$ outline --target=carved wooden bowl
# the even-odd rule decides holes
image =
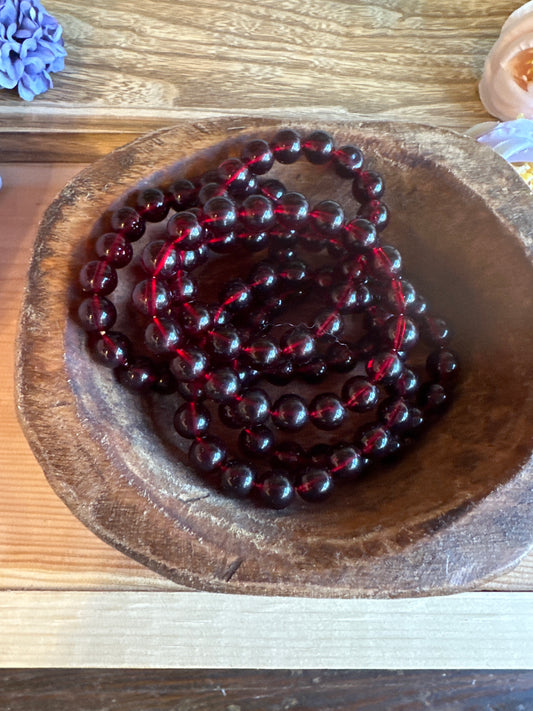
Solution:
[[[184,172],[199,172],[214,165],[252,135],[270,137],[280,125],[276,120],[225,119],[194,124],[186,123],[148,135],[98,161],[71,181],[46,212],[35,246],[18,342],[18,406],[25,433],[53,488],[82,522],[111,545],[173,580],[200,590],[276,595],[381,597],[444,593],[466,589],[513,566],[531,546],[533,517],[531,453],[533,441],[533,268],[532,264],[533,202],[527,186],[502,159],[474,141],[451,132],[419,125],[372,122],[349,123],[330,121],[320,126],[334,135],[337,144],[360,144],[370,165],[384,175],[392,218],[385,237],[402,251],[408,277],[453,328],[455,350],[461,354],[463,375],[453,407],[403,459],[339,490],[331,500],[316,506],[300,503],[281,513],[222,496],[187,467],[183,449],[171,427],[175,400],[143,400],[118,386],[109,371],[95,364],[86,351],[85,336],[74,319],[78,298],[75,284],[80,265],[88,259],[87,239],[101,215],[137,185],[163,182]],[[282,171],[285,182],[314,200],[327,197],[349,202],[349,183],[302,161]],[[286,121],[305,132],[318,126]]]

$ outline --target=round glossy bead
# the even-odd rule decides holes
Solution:
[[[153,222],[158,222],[163,220],[168,213],[169,208],[163,192],[156,188],[148,188],[143,190],[137,195],[135,207],[139,213],[146,221]]]
[[[164,285],[155,278],[140,281],[134,288],[132,294],[132,302],[136,310],[142,314],[153,317],[160,314],[168,308],[170,304],[170,294]]]
[[[235,460],[229,460],[222,468],[220,479],[220,486],[222,491],[228,495],[237,498],[244,498],[248,496],[252,490],[256,474],[254,469],[248,464]]]
[[[288,261],[283,265],[278,274],[279,278],[285,282],[290,286],[295,287],[305,286],[308,279],[308,269],[304,262],[292,259]]]
[[[220,254],[226,254],[232,252],[237,242],[238,237],[236,231],[222,232],[214,232],[208,231],[206,234],[206,244],[211,251]]]
[[[300,378],[307,383],[314,384],[322,382],[328,374],[328,368],[324,359],[320,357],[314,357],[305,363],[300,365],[297,370],[297,373]]]
[[[445,383],[449,383],[455,380],[459,373],[459,361],[456,353],[443,349],[438,349],[429,354],[426,361],[426,369],[430,377],[438,382]]]
[[[230,198],[223,196],[216,196],[209,199],[203,206],[203,223],[205,228],[217,233],[222,233],[231,231],[234,227],[237,221],[238,216],[235,204]]]
[[[176,350],[176,355],[170,363],[170,369],[175,378],[179,381],[184,381],[188,382],[196,380],[205,374],[208,366],[208,359],[204,352],[194,347]]]
[[[223,184],[218,181],[206,182],[200,189],[198,193],[198,205],[205,206],[211,199],[220,197],[227,198],[228,196],[228,192]],[[198,211],[197,216],[198,218],[201,214]],[[191,207],[191,212],[194,212]]]
[[[133,249],[130,242],[121,234],[110,232],[99,236],[96,242],[95,249],[97,256],[104,260],[116,268],[121,268],[126,266],[130,263],[133,256]]]
[[[379,397],[379,390],[374,384],[364,377],[359,375],[351,378],[344,384],[341,393],[344,404],[349,410],[360,413],[372,410],[377,404]]]
[[[210,373],[206,378],[204,383],[205,393],[207,397],[215,402],[220,403],[227,402],[233,399],[239,394],[240,388],[240,381],[235,371],[229,368],[220,368]]]
[[[219,165],[217,172],[220,179],[223,183],[230,194],[235,195],[241,195],[247,192],[251,177],[249,169],[242,161],[237,158],[228,158]]]
[[[329,393],[324,393],[316,396],[311,402],[309,408],[309,414],[311,421],[317,428],[328,431],[340,427],[346,418],[346,412],[342,403],[336,395]]]
[[[259,262],[250,273],[248,282],[254,296],[255,297],[261,300],[268,297],[275,290],[277,283],[277,271],[272,265],[266,262]]]
[[[280,341],[280,345],[284,356],[292,360],[297,364],[305,363],[315,354],[315,340],[314,336],[306,326],[296,326],[282,334]]]
[[[324,200],[315,205],[309,215],[309,220],[310,226],[320,234],[327,237],[334,235],[339,232],[344,222],[344,212],[340,204],[332,200]]]
[[[261,232],[267,229],[273,224],[274,218],[274,210],[271,201],[266,197],[262,195],[250,195],[244,201],[239,212],[239,217],[245,228],[254,232]]]
[[[334,479],[341,480],[352,480],[358,477],[362,473],[364,466],[364,460],[358,448],[352,445],[344,444],[334,448],[328,459],[327,467]]]
[[[304,501],[314,503],[326,500],[331,494],[333,490],[333,478],[327,470],[314,467],[308,467],[304,473],[299,477],[296,483],[296,492]]]
[[[190,382],[182,381],[178,382],[173,378],[176,384],[176,388],[181,397],[187,401],[192,402],[199,402],[205,398],[205,393],[204,384],[202,378]]]
[[[334,371],[340,373],[344,373],[348,372],[354,368],[356,364],[356,360],[353,352],[350,347],[346,344],[335,342],[330,345],[326,351],[325,358],[329,368]]]
[[[96,335],[88,342],[92,353],[96,360],[104,366],[112,368],[125,365],[128,361],[128,358],[131,347],[129,339],[123,333],[111,331]]]
[[[185,271],[180,269],[173,276],[169,284],[171,293],[172,302],[177,303],[185,302],[193,299],[196,295],[198,287],[196,280],[189,274]]]
[[[156,379],[155,372],[151,361],[147,358],[140,357],[122,366],[119,366],[116,371],[117,378],[121,385],[132,391],[139,392],[148,390],[154,383]]]
[[[182,305],[180,310],[181,324],[185,332],[190,336],[197,336],[202,333],[207,331],[212,326],[212,316],[210,308],[205,304],[198,302],[187,302]]]
[[[293,486],[283,471],[274,471],[267,472],[258,488],[260,493],[261,500],[267,505],[277,510],[285,509],[293,500],[295,495]]]
[[[366,219],[360,217],[352,220],[346,224],[342,235],[344,244],[350,253],[357,253],[363,250],[371,249],[377,246],[379,241],[376,229],[373,223]]]
[[[209,332],[209,346],[212,353],[219,358],[226,360],[232,360],[240,355],[241,349],[241,340],[240,335],[237,329],[231,326],[220,326]]]
[[[125,237],[129,242],[134,242],[138,240],[143,236],[145,229],[145,221],[133,207],[124,206],[116,210],[111,214],[110,223],[111,229],[115,232],[119,233]]]
[[[173,320],[165,318],[153,318],[146,328],[144,334],[144,341],[149,350],[155,354],[160,355],[173,352],[183,342],[183,335],[181,329]]]
[[[436,346],[443,346],[448,341],[449,335],[449,328],[444,320],[436,317],[426,316],[423,321],[421,327],[421,336],[426,343]]]
[[[401,374],[403,367],[400,359],[397,354],[391,351],[385,351],[377,354],[368,360],[366,367],[367,372],[370,379],[373,383],[379,383],[386,385],[393,383]]]
[[[235,399],[235,413],[240,423],[245,426],[249,426],[263,424],[269,416],[271,403],[267,394],[263,389],[248,389]]]
[[[186,210],[193,205],[196,197],[196,188],[192,182],[186,179],[180,179],[171,184],[167,192],[168,200],[173,209],[178,212]]]
[[[372,293],[366,285],[362,284],[337,284],[330,290],[330,298],[332,303],[339,312],[341,314],[359,313],[364,311],[372,304],[373,298]]]
[[[270,368],[266,371],[264,371],[264,376],[267,381],[275,385],[285,385],[292,381],[295,373],[295,369],[292,361],[285,359],[280,359]]]
[[[326,132],[321,130],[317,130],[308,135],[302,144],[302,148],[306,158],[311,164],[319,165],[327,163],[332,156],[334,149],[334,143],[332,137]]]
[[[262,175],[266,173],[271,169],[274,162],[274,156],[267,142],[261,139],[254,139],[245,144],[241,156],[242,161],[254,175]]]
[[[320,339],[329,336],[335,338],[337,338],[341,336],[344,329],[344,323],[340,314],[337,311],[323,310],[315,317],[313,324],[314,332],[317,339]]]
[[[222,290],[220,294],[220,300],[221,306],[231,312],[240,311],[244,309],[248,309],[251,305],[253,297],[250,287],[241,279],[235,279],[228,283]]]
[[[363,203],[358,210],[358,216],[368,220],[375,225],[376,229],[378,232],[384,229],[387,225],[389,221],[389,212],[386,204],[379,200],[370,200],[370,201]]]
[[[270,368],[276,365],[279,357],[279,351],[277,346],[270,338],[264,337],[260,337],[254,339],[243,351],[246,355],[247,359],[252,366],[257,369]]]
[[[352,186],[352,193],[355,199],[361,203],[380,198],[383,194],[385,188],[383,178],[377,173],[373,171],[360,171],[353,181]]]
[[[307,220],[309,213],[309,205],[305,196],[298,192],[292,191],[285,193],[277,202],[275,206],[275,215],[280,225],[290,230],[301,228]]]
[[[259,190],[261,194],[275,202],[279,201],[286,191],[286,189],[282,182],[273,178],[259,180]]]
[[[385,427],[377,426],[370,426],[364,428],[359,437],[359,446],[363,456],[372,459],[380,459],[390,453],[391,437],[389,432]]]
[[[375,248],[372,253],[372,268],[375,273],[381,276],[392,277],[400,274],[402,266],[402,260],[401,255],[398,250],[390,245],[382,245],[384,246]]]
[[[272,451],[270,460],[271,464],[274,468],[278,468],[292,472],[301,469],[305,460],[305,451],[300,443],[292,440],[285,440],[276,445]]]
[[[83,300],[78,309],[78,318],[83,329],[88,332],[104,331],[112,328],[116,320],[117,315],[115,307],[112,302],[104,297],[96,294]]]
[[[419,380],[416,374],[411,369],[404,367],[398,379],[393,382],[389,387],[389,391],[400,396],[408,398],[415,395],[418,390],[419,384]]]
[[[84,292],[91,294],[97,294],[103,296],[110,294],[116,288],[118,281],[116,270],[104,260],[92,260],[82,268],[79,275],[79,282]]]
[[[238,440],[239,446],[244,455],[254,458],[262,457],[268,455],[273,447],[275,440],[273,432],[267,427],[263,425],[243,429],[240,434]]]
[[[395,433],[406,431],[410,426],[410,408],[406,401],[402,398],[388,398],[381,403],[378,410],[379,417],[382,423],[391,431]]]
[[[299,430],[308,422],[309,416],[308,410],[304,401],[300,396],[292,394],[287,394],[282,396],[274,403],[271,413],[272,420],[275,426],[284,431],[295,432]]]
[[[335,171],[340,177],[349,179],[354,177],[363,166],[363,153],[358,147],[351,145],[346,145],[337,149],[332,156],[333,163]]]
[[[271,148],[275,158],[279,163],[286,164],[291,164],[297,161],[301,154],[301,139],[299,134],[295,131],[291,129],[281,129],[275,136],[271,144]]]
[[[412,320],[403,316],[396,316],[391,318],[386,322],[385,339],[387,344],[395,350],[407,350],[413,348],[418,341],[418,329]]]
[[[194,439],[207,434],[211,419],[209,411],[204,406],[194,402],[186,402],[179,407],[175,413],[173,422],[174,427],[178,434],[187,439]]]
[[[204,239],[204,232],[203,228],[199,223],[197,217],[193,212],[188,211],[184,211],[175,214],[167,221],[167,229],[168,239],[181,250],[195,249]]]
[[[385,295],[386,304],[396,313],[413,313],[413,309],[417,296],[412,284],[402,278],[392,278],[390,286]]]
[[[163,279],[167,279],[173,276],[176,272],[178,268],[178,258],[174,246],[162,240],[155,240],[147,245],[143,250],[141,258],[141,264],[145,272],[152,276],[158,276]]]
[[[418,403],[423,411],[431,414],[440,412],[448,406],[449,402],[449,397],[443,385],[439,383],[424,383],[419,390]]]
[[[197,439],[192,443],[188,453],[189,459],[193,467],[202,472],[207,473],[213,472],[223,465],[227,455],[226,449],[223,442],[218,437],[209,436],[201,439]]]

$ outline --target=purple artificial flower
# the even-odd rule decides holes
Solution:
[[[38,0],[0,0],[0,88],[12,89],[16,87],[21,98],[30,102],[36,95],[44,92],[53,86],[50,72],[57,72],[64,68],[65,51],[62,38],[62,28],[54,17],[50,16]]]
[[[533,120],[522,118],[494,124],[494,123],[483,124],[471,130],[469,134],[474,136],[480,142],[488,145],[509,162],[514,163],[533,161]]]

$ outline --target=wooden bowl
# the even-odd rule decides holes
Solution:
[[[53,488],[81,521],[108,543],[173,580],[200,590],[275,595],[377,597],[444,593],[466,589],[513,566],[530,547],[533,533],[533,511],[531,455],[533,440],[533,269],[532,264],[533,204],[529,189],[503,160],[473,140],[444,130],[413,124],[329,121],[321,126],[333,134],[337,144],[360,144],[370,164],[384,175],[392,220],[385,237],[402,251],[407,274],[437,312],[448,320],[454,332],[454,347],[461,354],[463,374],[453,407],[397,466],[385,467],[339,491],[331,500],[318,506],[300,504],[280,513],[224,497],[186,467],[183,446],[171,429],[174,399],[145,401],[117,386],[110,372],[94,363],[86,351],[84,335],[73,317],[77,306],[76,274],[88,256],[87,239],[101,215],[136,185],[163,182],[176,175],[204,170],[229,154],[238,154],[238,145],[252,135],[270,137],[280,125],[276,120],[223,119],[192,124],[184,123],[145,136],[101,159],[72,180],[46,212],[36,243],[22,317],[18,347],[18,406],[25,433]],[[324,169],[300,162],[282,171],[285,180],[315,200],[322,196],[349,202],[349,181],[336,180]],[[314,127],[302,122],[284,122],[306,132]]]

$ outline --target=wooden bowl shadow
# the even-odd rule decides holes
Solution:
[[[404,259],[406,275],[452,327],[454,348],[461,354],[463,374],[452,408],[394,467],[383,467],[349,486],[341,486],[329,502],[316,507],[300,503],[288,511],[276,512],[225,497],[187,468],[184,446],[172,429],[174,398],[143,400],[117,386],[111,373],[97,366],[87,354],[84,335],[72,315],[78,297],[72,283],[87,253],[86,238],[108,205],[121,201],[134,185],[164,183],[176,174],[201,172],[227,154],[238,154],[238,146],[251,135],[271,136],[279,126],[277,121],[220,119],[199,125],[182,124],[144,137],[100,160],[73,180],[50,207],[40,229],[29,278],[18,343],[17,390],[19,413],[26,435],[52,486],[80,520],[110,544],[173,580],[203,590],[257,594],[343,597],[436,594],[467,589],[515,564],[530,547],[532,535],[531,458],[533,435],[533,330],[527,327],[533,304],[533,269],[531,257],[532,200],[528,188],[504,161],[470,139],[442,130],[419,125],[376,122],[347,123],[332,121],[325,125],[339,143],[357,143],[385,178],[392,219],[385,240],[399,247]],[[279,171],[285,181],[315,199],[328,197],[349,205],[349,185],[303,162]],[[309,124],[287,122],[308,132]]]

